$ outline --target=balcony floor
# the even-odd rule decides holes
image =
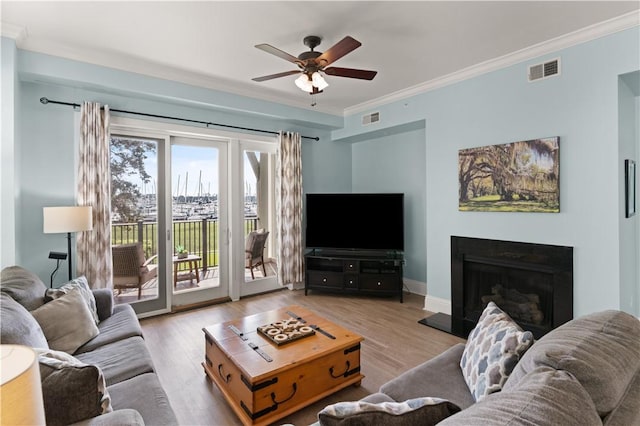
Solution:
[[[201,290],[218,286],[219,282],[218,267],[210,268],[205,272],[201,272],[200,282],[186,278],[178,281],[174,289],[174,294]],[[116,304],[124,304],[153,299],[158,297],[158,279],[154,278],[143,285],[140,299],[137,298],[138,289],[132,289],[114,290],[114,300]],[[276,276],[277,267],[274,261],[266,263],[267,276]],[[263,276],[262,267],[254,269],[255,280],[259,280]],[[250,271],[245,268],[245,282],[251,282],[252,280]]]

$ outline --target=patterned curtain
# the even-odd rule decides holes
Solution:
[[[92,205],[93,215],[93,230],[78,233],[77,244],[77,274],[86,276],[89,284],[93,288],[112,288],[111,234],[110,217],[110,161],[109,108],[105,104],[103,112],[99,103],[84,102],[81,108],[81,118],[78,179],[78,205]]]
[[[295,285],[303,282],[302,211],[303,204],[301,146],[301,138],[298,133],[280,132],[276,160],[276,242],[278,253],[277,263],[279,284],[284,286],[290,284]]]

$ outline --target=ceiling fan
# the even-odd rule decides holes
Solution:
[[[368,80],[372,80],[378,72],[374,71],[348,68],[328,67],[327,66],[359,47],[361,43],[351,37],[347,36],[323,53],[314,51],[321,41],[319,36],[308,36],[303,39],[303,43],[311,50],[302,53],[296,57],[287,53],[268,44],[259,44],[254,47],[298,65],[299,69],[260,77],[252,78],[253,81],[259,82],[295,74],[302,73],[295,83],[300,89],[311,94],[321,93],[328,85],[321,74],[322,72],[328,75]]]

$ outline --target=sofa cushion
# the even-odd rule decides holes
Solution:
[[[341,402],[327,406],[318,415],[320,426],[346,426],[369,425],[390,426],[395,425],[400,426],[405,425],[409,426],[418,425],[429,426],[434,425],[453,414],[460,411],[460,408],[448,401],[439,398],[424,397],[407,400],[403,402],[390,402],[372,403],[363,401],[349,402]]]
[[[475,401],[468,388],[459,365],[461,356],[465,348],[464,344],[457,344],[435,357],[405,372],[381,386],[380,391],[388,395],[395,400],[398,401],[430,395],[436,396],[450,401],[463,409],[473,404]]]
[[[0,343],[5,344],[17,344],[37,348],[49,348],[46,338],[40,326],[33,316],[20,304],[11,298],[9,295],[2,293],[0,296]]]
[[[76,350],[75,354],[77,354],[90,351],[113,342],[135,336],[142,336],[142,330],[138,320],[133,309],[130,305],[117,305],[112,315],[99,323],[98,328],[101,333]]]
[[[505,390],[519,387],[519,382],[530,372],[540,366],[546,366],[570,372],[586,390],[595,404],[599,414],[603,418],[618,405],[640,367],[640,320],[628,314],[620,311],[610,310],[587,315],[564,324],[544,336],[522,357],[505,386]]]
[[[99,319],[101,321],[105,320],[113,314],[114,310],[113,290],[108,288],[102,288],[98,289],[92,289],[93,294],[96,302],[96,306]]]
[[[7,294],[29,311],[31,311],[41,306],[45,303],[44,298],[45,292],[47,288],[37,275],[19,266],[12,266],[3,269],[0,275],[0,291]]]
[[[156,375],[151,373],[146,373],[108,387],[112,400],[112,404],[115,410],[128,409],[134,409],[139,412],[147,425],[177,425],[178,422],[172,409],[169,400]]]
[[[92,291],[89,287],[86,277],[82,276],[69,282],[58,288],[52,289],[47,289],[45,293],[45,303],[58,298],[59,298],[68,293],[75,288],[80,292],[88,307],[96,324],[99,324],[99,320],[97,310],[96,301]]]
[[[470,390],[476,401],[480,401],[489,394],[500,391],[522,355],[531,347],[534,339],[531,331],[524,331],[503,311],[493,302],[489,302],[479,319],[477,324],[470,334],[463,353],[460,363],[464,378]]]
[[[640,410],[637,402],[640,401],[640,370],[639,370],[630,384],[619,405],[603,419],[603,426],[617,426],[640,425]]]
[[[153,372],[153,365],[152,360],[144,341],[141,337],[135,336],[98,347],[92,351],[75,354],[79,360],[88,364],[96,365],[103,371],[108,386],[131,378],[144,373]]]
[[[470,426],[526,426],[547,426],[570,425],[591,426],[603,425],[594,405],[584,388],[580,384],[572,375],[565,371],[542,367],[527,375],[520,383],[518,387],[492,394],[465,410],[444,420],[439,426],[461,425]]]
[[[65,425],[113,411],[103,374],[98,367],[85,364],[64,352],[43,349],[37,350],[41,376],[42,390],[47,425]]]
[[[74,352],[81,346],[100,333],[83,296],[78,289],[73,289],[63,296],[40,307],[31,312],[40,325],[47,339],[50,348],[70,353]]]
[[[116,425],[125,426],[144,426],[145,424],[143,418],[136,410],[130,409],[122,409],[74,423],[68,426],[112,426]]]

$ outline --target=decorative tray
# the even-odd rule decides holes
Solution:
[[[276,322],[258,327],[256,330],[271,342],[279,346],[315,334],[315,331],[310,327],[304,323],[296,319],[288,318]]]

